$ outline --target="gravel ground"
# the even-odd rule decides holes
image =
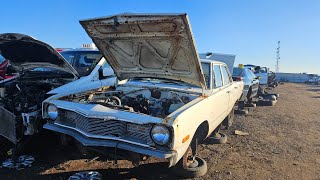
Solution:
[[[234,126],[227,131],[228,137],[228,143],[220,145],[208,145],[204,144],[199,146],[199,155],[207,161],[208,165],[208,173],[200,179],[320,179],[320,98],[320,86],[300,84],[293,84],[287,83],[276,88],[275,92],[279,93],[280,97],[277,104],[271,107],[258,107],[252,112],[247,115],[237,115]],[[79,171],[90,170],[94,170],[99,172],[103,175],[104,179],[177,179],[177,177],[173,176],[166,167],[166,163],[155,159],[151,158],[138,167],[134,167],[129,161],[119,159],[116,165],[114,160],[91,153],[87,155],[78,151],[75,145],[71,146],[59,146],[56,136],[44,132],[34,139],[25,153],[33,155],[36,159],[32,167],[17,171],[17,170],[0,169],[0,179],[66,179],[71,175]],[[241,136],[233,134],[235,130],[239,130],[250,133],[246,136]]]

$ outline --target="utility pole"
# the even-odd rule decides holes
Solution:
[[[280,54],[280,41],[278,41],[277,54],[276,68],[276,72],[279,73],[279,68],[280,70],[279,66]]]

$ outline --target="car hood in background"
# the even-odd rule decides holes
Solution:
[[[108,17],[98,18],[80,21],[81,24],[115,72],[115,73],[120,80],[126,79],[130,79],[138,77],[159,78],[177,80],[204,87],[205,83],[191,28],[186,14],[165,15],[139,14],[121,14]]]
[[[4,58],[9,60],[15,66],[21,66],[25,68],[31,68],[42,67],[55,68],[63,70],[72,74],[77,77],[79,76],[76,70],[52,47],[45,43],[35,39],[27,35],[14,33],[7,33],[5,34],[0,34],[0,53]]]

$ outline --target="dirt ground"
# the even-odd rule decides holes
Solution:
[[[200,179],[320,179],[320,86],[300,84],[293,84],[287,83],[276,88],[274,91],[280,94],[278,102],[275,106],[269,107],[258,107],[252,112],[247,115],[236,115],[234,126],[227,131],[228,137],[228,143],[220,145],[208,145],[204,144],[199,146],[199,155],[207,161],[208,165],[208,173]],[[32,143],[30,148],[26,150],[27,154],[33,155],[36,159],[32,167],[17,171],[16,170],[0,169],[0,179],[68,179],[69,176],[79,171],[90,170],[95,170],[102,174],[104,179],[177,179],[177,177],[173,176],[167,168],[167,164],[151,158],[138,167],[132,166],[131,162],[124,160],[118,160],[117,165],[114,161],[96,154],[85,155],[77,150],[76,146],[59,146],[55,136],[45,134],[38,137]],[[233,134],[235,130],[239,130],[250,133],[246,136],[241,136]]]

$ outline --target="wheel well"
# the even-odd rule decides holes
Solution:
[[[201,123],[197,129],[195,135],[196,138],[199,138],[197,139],[201,141],[205,140],[206,136],[207,137],[209,130],[209,125],[208,121],[205,121]]]

